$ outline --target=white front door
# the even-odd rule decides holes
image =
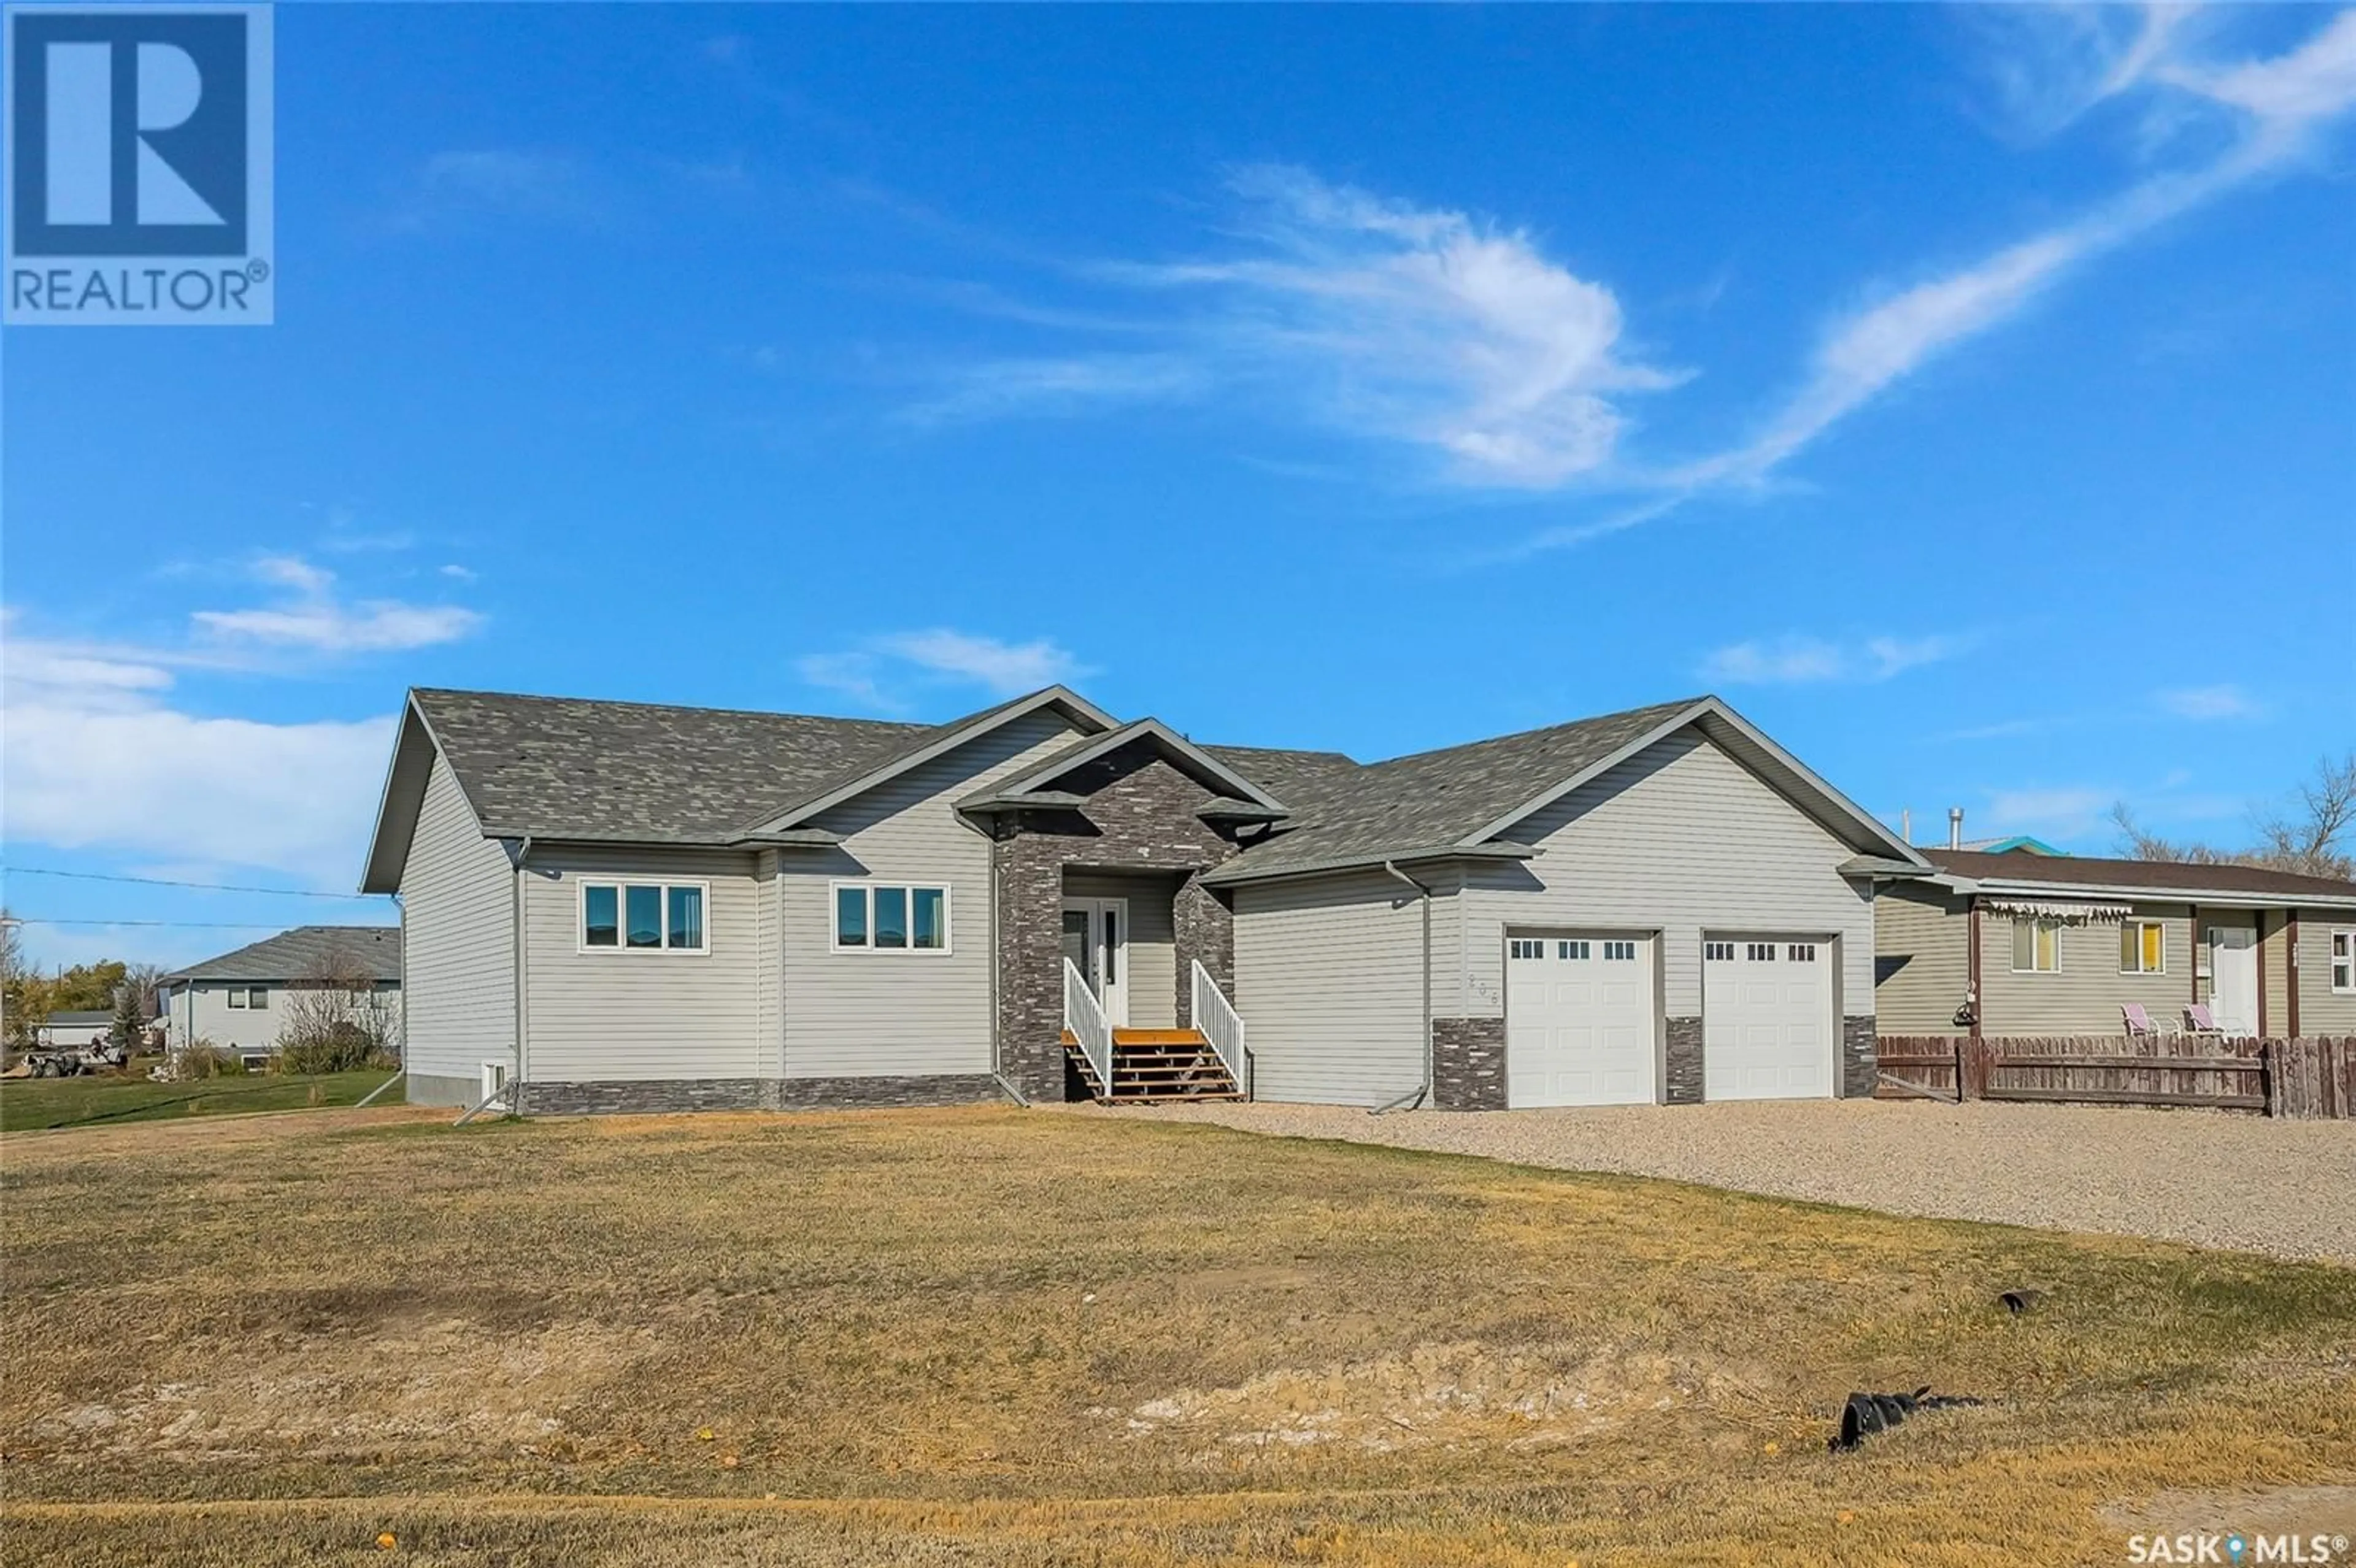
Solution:
[[[1126,943],[1128,933],[1128,904],[1126,899],[1066,898],[1063,906],[1063,951],[1066,957],[1077,968],[1099,1001],[1110,1027],[1120,1028],[1128,1025]]]
[[[1830,942],[1761,936],[1729,938],[1711,935],[1703,942],[1704,1096],[1708,1101],[1831,1096],[1834,1092]]]
[[[2209,933],[2212,982],[2211,1010],[2220,1029],[2229,1034],[2247,1036],[2257,1035],[2258,955],[2254,927],[2210,926]]]
[[[1655,1099],[1654,941],[1648,934],[1509,937],[1507,944],[1506,1068],[1509,1107],[1653,1103]]]

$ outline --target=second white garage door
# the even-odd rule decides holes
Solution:
[[[1507,962],[1507,1102],[1511,1107],[1652,1103],[1655,1099],[1654,944],[1649,935],[1593,935],[1509,938]]]
[[[1704,1093],[1708,1101],[1830,1096],[1832,996],[1829,942],[1747,936],[1732,939],[1711,937],[1704,942]]]

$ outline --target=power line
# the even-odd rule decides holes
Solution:
[[[143,920],[59,919],[12,916],[7,917],[8,923],[25,925],[114,927],[146,927],[188,929],[283,930],[278,923],[195,922]]]
[[[0,866],[0,872],[16,875],[33,875],[123,883],[353,901],[366,901],[386,895],[356,893],[348,894],[228,884],[169,879],[83,872],[45,868]]]

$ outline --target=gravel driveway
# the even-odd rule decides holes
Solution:
[[[1487,1157],[1548,1168],[1630,1173],[1901,1213],[2115,1233],[2356,1264],[2356,1122],[2276,1121],[2216,1113],[2046,1105],[1857,1101],[1811,1101],[1460,1114],[1419,1112],[1373,1117],[1359,1109],[1267,1104],[1109,1110],[1091,1106],[1078,1113],[1203,1121],[1272,1135],[1344,1139]]]

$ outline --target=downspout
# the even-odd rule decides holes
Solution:
[[[1375,1110],[1375,1115],[1421,1104],[1430,1098],[1434,1081],[1431,921],[1432,890],[1399,869],[1395,861],[1385,859],[1382,869],[1390,876],[1414,890],[1420,901],[1422,938],[1422,1082],[1415,1091]]]
[[[511,938],[516,977],[515,993],[515,1062],[514,1083],[509,1096],[509,1111],[519,1115],[520,1088],[527,1080],[526,1051],[528,1038],[528,952],[525,911],[525,867],[534,840],[529,833],[520,839],[516,857],[513,890]]]

